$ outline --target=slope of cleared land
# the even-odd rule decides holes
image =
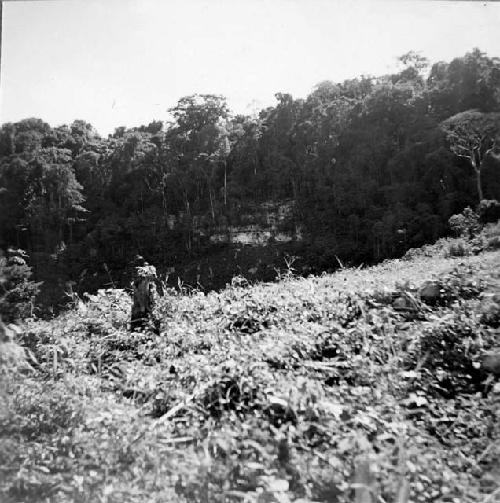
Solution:
[[[3,373],[3,410],[0,420],[0,500],[7,502],[289,502],[493,502],[500,492],[500,390],[495,350],[500,344],[497,296],[500,291],[500,250],[446,259],[440,249],[428,257],[423,251],[406,260],[392,261],[367,269],[345,269],[331,275],[298,279],[287,273],[276,283],[246,285],[236,280],[221,293],[169,292],[161,299],[162,336],[127,333],[130,298],[120,290],[103,292],[54,320],[31,322],[18,337],[28,350],[29,367],[13,357]],[[421,300],[418,289],[425,281],[431,290],[438,284],[438,294]]]

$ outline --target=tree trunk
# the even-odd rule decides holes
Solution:
[[[484,199],[483,194],[481,178],[481,173],[480,168],[475,168],[476,177],[477,193],[478,191],[479,202],[480,202]]]
[[[471,154],[470,159],[471,163],[476,175],[476,184],[479,200],[479,204],[483,199],[483,193],[481,179],[481,158],[479,154],[474,149]]]
[[[211,210],[212,220],[215,221],[215,214],[213,202],[212,191],[210,185],[208,187],[210,204]]]
[[[166,196],[166,186],[164,185],[162,185],[162,204],[164,216],[166,219],[168,215],[167,199]]]
[[[224,204],[226,207],[227,203],[227,163],[228,162],[224,161]]]

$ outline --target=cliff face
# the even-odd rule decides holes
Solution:
[[[267,202],[253,208],[246,212],[237,215],[238,224],[232,225],[220,225],[215,232],[209,238],[210,243],[225,243],[240,246],[248,245],[253,246],[264,246],[270,243],[286,243],[302,240],[302,234],[300,226],[296,224],[294,214],[295,205],[293,201],[285,201],[283,202]]]
[[[277,270],[285,267],[284,257],[294,249],[303,239],[302,229],[297,222],[294,201],[284,201],[270,202],[234,209],[230,217],[224,217],[214,226],[208,217],[192,217],[193,241],[205,243],[204,250],[197,258],[168,268],[171,280],[176,282],[178,278],[192,285],[199,285],[207,289],[224,287],[235,276],[241,276],[255,280],[273,280]],[[170,218],[172,231],[180,224],[185,214]]]
[[[295,210],[295,203],[292,199],[284,201],[268,202],[259,204],[233,207],[226,215],[218,216],[215,224],[210,215],[189,215],[184,212],[174,215],[167,215],[167,226],[170,231],[184,229],[189,226],[195,240],[207,240],[211,244],[229,244],[239,246],[249,245],[254,246],[260,246],[275,242],[280,243],[288,243],[294,241],[302,241],[302,230],[296,219]]]

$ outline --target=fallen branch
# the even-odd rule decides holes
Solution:
[[[158,443],[159,442],[163,444],[172,444],[185,443],[192,442],[197,440],[197,438],[190,436],[185,436],[183,437],[174,437],[163,439],[158,439]]]
[[[299,367],[305,367],[314,370],[329,370],[332,368],[337,367],[346,368],[352,366],[347,362],[342,361],[320,362],[312,362],[304,361],[297,365]]]

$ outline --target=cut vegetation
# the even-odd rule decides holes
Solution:
[[[285,272],[279,282],[243,286],[236,280],[219,294],[168,290],[160,303],[161,335],[127,332],[131,299],[123,290],[103,290],[55,319],[28,323],[19,334],[6,332],[3,345],[0,432],[0,500],[4,502],[283,502],[495,502],[500,494],[500,339],[499,334],[500,250],[482,251],[476,255],[449,256],[457,240],[411,252],[404,258],[366,269],[343,269],[332,275],[299,279]],[[12,337],[26,349],[22,356]]]

